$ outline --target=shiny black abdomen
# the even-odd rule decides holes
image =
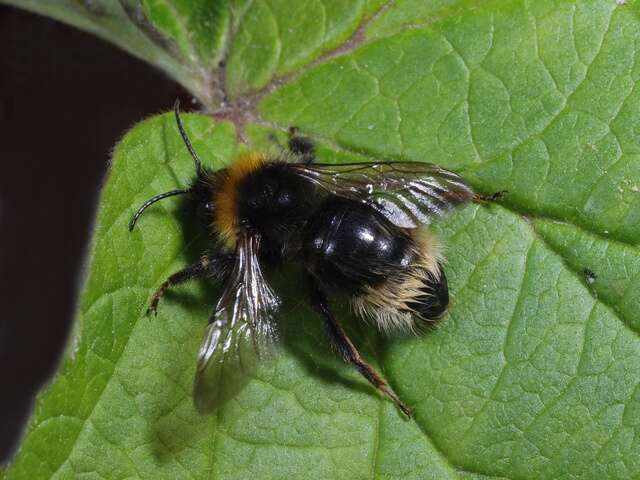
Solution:
[[[324,286],[349,294],[354,294],[362,291],[364,287],[380,284],[391,274],[409,267],[414,259],[411,248],[411,239],[374,209],[362,203],[338,197],[330,197],[320,205],[308,223],[303,234],[303,254],[307,268]]]

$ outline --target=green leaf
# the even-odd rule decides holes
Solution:
[[[321,55],[334,49],[356,32],[358,26],[381,6],[382,0],[349,0],[329,1],[315,0],[300,2],[292,2],[288,0],[271,0],[263,2],[256,2],[249,0],[235,0],[234,5],[234,33],[230,47],[229,60],[226,75],[228,93],[232,97],[265,87],[274,76],[282,76],[290,73]]]
[[[183,57],[188,59],[191,64],[204,70],[212,70],[217,67],[216,63],[221,59],[223,51],[225,38],[229,27],[230,19],[228,4],[225,0],[213,2],[206,0],[191,0],[187,1],[169,0],[144,0],[143,4],[145,8],[144,12],[146,17],[156,28],[175,41],[178,46]]]
[[[480,193],[509,192],[499,204],[465,207],[434,227],[447,246],[447,271],[452,297],[451,309],[439,328],[415,338],[385,338],[341,309],[355,342],[414,410],[416,419],[407,421],[348,366],[330,354],[319,318],[302,304],[295,270],[285,270],[274,282],[284,296],[282,353],[260,367],[244,388],[209,416],[199,416],[192,407],[191,391],[196,351],[220,286],[198,283],[177,289],[163,301],[156,319],[143,315],[150,296],[166,276],[197,257],[208,241],[180,198],[161,202],[145,213],[132,235],[126,225],[138,205],[154,194],[189,184],[194,168],[169,114],[151,118],[129,132],[115,150],[112,171],[101,198],[89,274],[81,300],[76,339],[58,376],[40,400],[20,452],[3,479],[94,477],[98,478],[421,479],[623,479],[640,477],[640,164],[638,68],[639,8],[635,2],[594,1],[438,1],[419,3],[401,0],[391,4],[322,4],[336,29],[312,30],[307,39],[295,27],[299,13],[319,8],[317,3],[233,2],[225,90],[236,96],[229,116],[237,125],[197,115],[185,115],[185,125],[204,161],[215,168],[229,163],[243,146],[235,143],[238,133],[262,149],[272,149],[271,133],[284,140],[286,129],[293,124],[317,140],[320,160],[403,159],[434,162],[462,173]],[[217,47],[190,44],[195,58],[212,59]],[[181,30],[167,19],[165,30],[180,44]]]

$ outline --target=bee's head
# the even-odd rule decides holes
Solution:
[[[129,224],[129,230],[132,231],[139,218],[146,209],[158,201],[173,196],[185,194],[190,194],[195,202],[199,214],[209,222],[213,214],[213,207],[210,177],[211,173],[208,169],[204,168],[187,135],[182,124],[179,113],[179,100],[175,100],[174,111],[177,125],[182,138],[186,146],[194,161],[196,170],[196,178],[190,188],[173,190],[159,194],[151,198],[141,205],[132,218]]]
[[[198,176],[189,190],[198,218],[203,220],[206,225],[211,225],[213,220],[214,206],[214,189],[216,184],[214,181],[212,172],[206,169],[202,169],[198,172]]]

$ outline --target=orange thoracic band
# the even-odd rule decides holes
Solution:
[[[214,194],[214,202],[215,210],[214,225],[215,229],[220,235],[224,243],[229,249],[234,250],[236,245],[236,240],[238,232],[238,194],[238,190],[241,183],[244,178],[251,173],[259,169],[266,161],[265,156],[259,153],[254,152],[250,152],[240,156],[226,169],[222,172],[217,173],[221,176],[217,180],[217,187]]]

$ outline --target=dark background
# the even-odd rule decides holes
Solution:
[[[0,462],[6,461],[19,440],[32,407],[33,397],[56,369],[69,332],[94,215],[99,187],[106,178],[111,148],[133,124],[152,114],[170,109],[176,96],[185,96],[179,87],[158,71],[101,40],[55,21],[7,7],[0,7],[0,379]]]

